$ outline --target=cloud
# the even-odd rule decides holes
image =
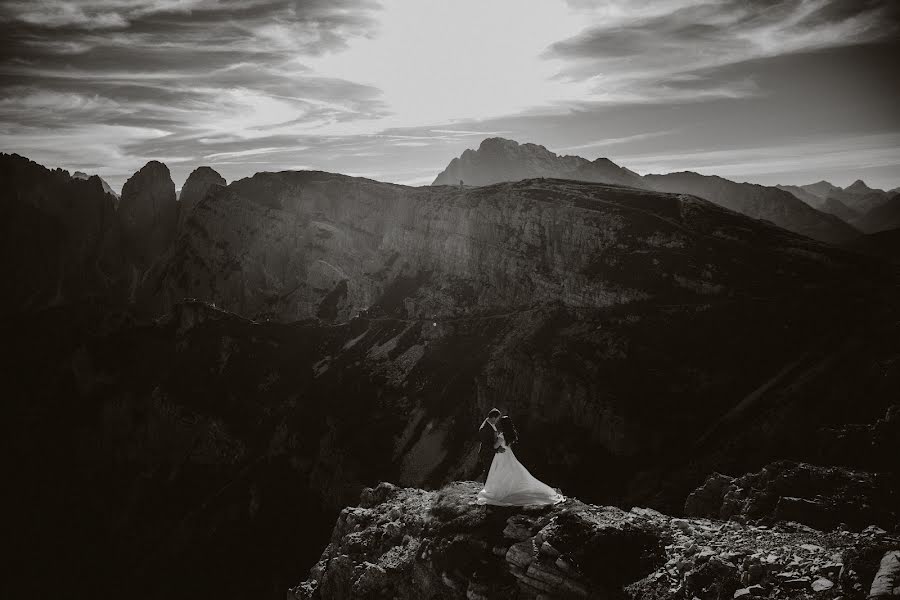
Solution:
[[[658,131],[644,133],[621,137],[596,140],[571,146],[566,146],[559,149],[564,151],[575,150],[581,150],[618,145],[630,142],[649,139],[673,134],[678,132],[677,128],[668,130]]]
[[[892,0],[728,0],[720,2],[663,2],[654,7],[658,10],[628,12],[618,3],[576,3],[582,10],[606,16],[574,36],[553,43],[544,51],[544,57],[561,65],[556,77],[565,81],[587,81],[593,83],[592,94],[601,94],[610,90],[644,96],[655,94],[666,99],[679,89],[673,82],[691,82],[693,73],[753,59],[888,39],[898,32],[898,4]],[[752,86],[745,85],[743,92],[753,93]],[[710,88],[696,86],[702,91]]]

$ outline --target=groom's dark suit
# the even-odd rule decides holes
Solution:
[[[497,438],[497,431],[486,419],[482,424],[478,432],[480,443],[480,447],[476,475],[476,479],[480,479],[483,474],[486,479],[487,472],[491,465],[494,456],[497,450],[494,446]]]

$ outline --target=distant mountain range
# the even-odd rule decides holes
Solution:
[[[870,233],[887,230],[898,226],[895,208],[887,207],[900,190],[900,187],[888,191],[871,188],[860,179],[843,189],[826,181],[800,186],[788,185],[775,186],[789,192],[816,209],[836,216],[866,233]]]
[[[719,177],[687,172],[642,176],[605,158],[590,161],[578,156],[560,156],[539,145],[500,138],[488,138],[483,141],[477,150],[467,150],[459,157],[452,160],[444,171],[437,176],[433,185],[456,185],[462,182],[469,185],[485,185],[505,181],[513,181],[536,177],[550,177],[628,186],[656,191],[691,194],[757,219],[767,220],[785,229],[829,243],[844,243],[859,236],[860,232],[837,215],[828,212],[801,199],[789,191],[772,187],[736,182]]]

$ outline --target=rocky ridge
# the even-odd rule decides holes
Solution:
[[[617,165],[605,157],[590,161],[578,156],[560,156],[539,145],[529,143],[521,144],[515,141],[502,138],[488,138],[483,140],[477,150],[466,150],[460,157],[452,159],[447,168],[437,176],[432,185],[456,185],[462,180],[465,184],[478,186],[538,177],[581,180],[602,183],[644,187],[638,174]]]
[[[452,160],[448,166],[434,181],[434,185],[456,185],[461,180],[470,185],[485,185],[505,181],[514,181],[537,177],[552,177],[621,185],[672,193],[691,194],[754,218],[767,220],[783,228],[829,243],[840,243],[859,236],[859,231],[833,215],[821,212],[799,199],[793,194],[777,188],[736,182],[717,177],[688,172],[641,176],[604,158],[591,162],[576,156],[559,156],[543,147],[535,144],[522,144],[502,138],[488,138],[475,150],[467,150],[459,157]]]
[[[101,183],[105,192],[110,195],[112,195],[118,202],[119,196],[106,181],[100,178]],[[77,171],[72,174],[72,179],[90,179],[91,176],[81,171]],[[95,176],[99,178],[99,176]]]
[[[738,183],[716,176],[708,176],[690,172],[682,172],[659,175],[645,175],[644,180],[651,189],[696,195],[751,217],[769,221],[794,232],[831,243],[842,243],[858,237],[859,231],[836,216],[818,211],[788,192],[776,188],[746,183]]]
[[[822,532],[796,522],[779,522],[772,526],[701,518],[673,518],[648,508],[623,509],[585,504],[574,498],[554,507],[498,508],[473,504],[479,484],[459,481],[438,491],[399,488],[385,483],[363,491],[359,506],[342,510],[329,543],[307,581],[290,590],[287,597],[296,600],[356,598],[633,598],[637,599],[826,598],[865,599],[870,590],[900,591],[890,560],[900,544],[899,536],[874,526],[855,531],[842,528]],[[889,568],[880,569],[883,556]]]

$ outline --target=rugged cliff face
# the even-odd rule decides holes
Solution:
[[[184,184],[179,195],[179,218],[178,216],[179,227],[183,226],[184,222],[192,212],[194,208],[206,195],[209,190],[212,186],[222,186],[226,185],[226,180],[218,173],[210,167],[202,166],[191,172]]]
[[[175,188],[167,167],[158,161],[150,161],[124,183],[117,216],[120,224],[124,253],[137,270],[145,270],[163,253],[167,250],[175,234],[178,206],[176,201]]]
[[[0,187],[3,191],[3,200],[0,206],[0,226],[2,233],[0,244],[0,274],[4,283],[4,291],[0,296],[0,312],[5,315],[96,297],[115,295],[120,284],[121,266],[117,253],[117,239],[115,233],[115,197],[104,192],[102,181],[96,176],[85,179],[73,178],[64,170],[50,170],[21,156],[2,154],[0,158]]]
[[[819,279],[850,264],[836,252],[761,223],[754,223],[692,197],[560,180],[529,180],[474,189],[409,188],[322,172],[262,173],[213,192],[193,210],[178,241],[149,276],[141,295],[164,310],[180,297],[204,298],[248,317],[271,316],[285,321],[309,317],[339,321],[374,307],[389,314],[419,318],[502,311],[555,302],[571,307],[600,308],[665,297],[668,302],[742,294],[766,294],[795,280],[799,268]],[[754,250],[748,246],[760,234],[768,240],[767,248]]]
[[[672,518],[646,508],[623,509],[585,504],[573,498],[551,508],[499,508],[473,505],[478,485],[464,481],[435,492],[397,488],[387,483],[363,492],[359,506],[342,510],[329,543],[307,581],[289,591],[289,599],[461,598],[474,599],[524,598],[721,599],[761,597],[772,598],[868,598],[870,593],[900,593],[900,581],[893,581],[900,568],[891,564],[900,538],[874,526],[859,533],[840,527],[826,534],[795,522],[778,523],[774,527],[696,518]]]

